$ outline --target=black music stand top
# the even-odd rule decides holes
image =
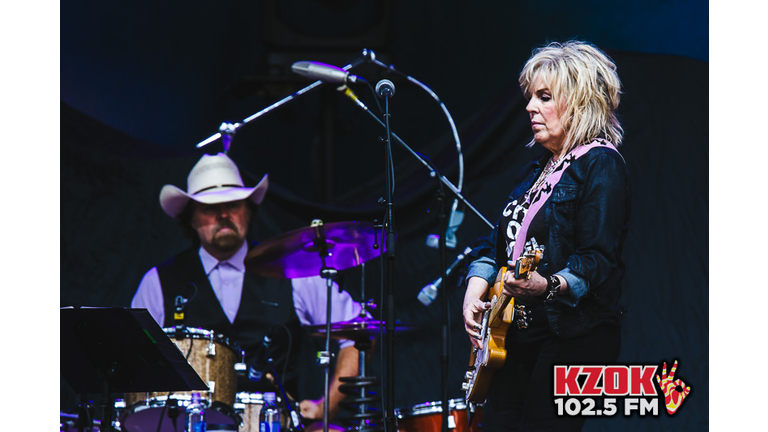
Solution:
[[[61,375],[77,393],[100,393],[108,389],[112,392],[140,392],[208,390],[206,383],[202,380],[177,347],[168,337],[146,309],[114,308],[62,308],[60,312],[60,359]]]

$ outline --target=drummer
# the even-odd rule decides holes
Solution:
[[[282,384],[292,398],[297,396],[301,345],[302,325],[317,325],[326,323],[327,290],[326,281],[318,276],[298,279],[280,279],[263,277],[246,271],[244,261],[252,244],[245,239],[251,219],[264,198],[268,185],[267,174],[254,188],[245,187],[236,164],[226,154],[204,155],[189,173],[186,192],[173,185],[165,185],[160,192],[160,204],[165,213],[178,221],[193,246],[145,273],[131,304],[132,308],[146,308],[162,328],[183,324],[188,327],[208,329],[230,338],[246,352],[246,364],[263,373],[271,371],[265,362],[264,347],[265,335],[270,341],[269,352]],[[346,397],[339,391],[340,377],[356,376],[358,372],[358,353],[351,341],[343,341],[339,348],[334,376],[329,392],[329,419],[333,419],[339,408],[339,401]],[[346,292],[335,287],[332,291],[332,322],[345,321],[358,317],[361,306]],[[301,415],[306,419],[323,419],[324,402],[322,397],[318,400],[302,400],[299,405]],[[238,391],[274,391],[247,379],[238,381]],[[183,304],[184,323],[174,321],[176,304]]]

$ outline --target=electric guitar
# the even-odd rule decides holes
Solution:
[[[503,293],[503,279],[509,267],[503,267],[499,270],[495,283],[485,298],[491,297],[491,307],[484,312],[482,320],[481,339],[481,349],[473,347],[470,357],[469,366],[461,389],[465,392],[465,400],[470,406],[471,412],[475,404],[484,402],[493,373],[502,367],[506,359],[507,353],[505,346],[505,339],[509,326],[514,321],[519,328],[527,328],[528,322],[524,305],[515,305],[513,297]],[[530,278],[532,273],[537,267],[543,254],[544,246],[539,246],[533,238],[525,245],[525,250],[515,263],[509,262],[509,266],[513,265],[516,279]]]

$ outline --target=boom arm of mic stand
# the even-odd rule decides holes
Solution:
[[[486,218],[468,201],[464,198],[460,190],[455,186],[445,177],[437,173],[430,164],[426,161],[417,153],[412,149],[398,136],[393,132],[391,132],[392,137],[404,148],[430,171],[431,175],[438,178],[443,184],[447,186],[456,197],[469,208],[483,221],[493,230],[494,225]],[[365,111],[383,127],[386,127],[383,121],[366,107],[367,108],[361,108]]]
[[[246,124],[277,108],[298,97],[320,86],[323,82],[322,80],[318,80],[294,93],[289,95],[245,119],[241,122],[230,125],[230,130],[229,134],[236,132]],[[341,68],[345,70],[350,70],[366,61],[369,55],[367,50],[364,49],[362,55],[354,61]],[[219,132],[212,135],[203,141],[197,144],[195,148],[201,148],[221,138],[223,133]]]

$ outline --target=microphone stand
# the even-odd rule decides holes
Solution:
[[[448,295],[445,291],[441,302],[443,319],[441,337],[442,344],[441,363],[441,391],[442,397],[441,432],[448,432],[448,391],[449,349],[448,345],[449,341],[448,334],[449,330],[448,313]],[[440,272],[443,277],[443,284],[447,286],[446,264],[445,266],[446,252],[446,237],[447,225],[445,207],[445,194],[442,182],[438,182],[438,192],[440,231],[441,232],[439,244]]]
[[[387,388],[386,404],[387,410],[385,424],[385,431],[395,432],[394,395],[394,334],[395,328],[393,291],[394,293],[394,280],[395,240],[393,191],[394,187],[394,180],[393,176],[394,162],[391,151],[391,138],[393,134],[390,127],[389,100],[394,92],[385,90],[380,93],[385,103],[385,110],[384,114],[386,133],[386,153],[385,151],[387,189],[385,222],[386,236],[386,259],[387,266],[386,271],[388,280],[386,285],[385,304],[386,311],[385,326],[386,330],[385,341],[387,356],[386,372]]]
[[[389,123],[389,114],[388,97],[385,97],[385,123],[356,97],[349,92],[344,94],[354,101],[356,105],[365,111],[381,125],[385,127],[387,136],[387,184],[388,188],[387,211],[387,217],[391,217],[391,167],[394,163],[391,157],[391,138],[395,138],[404,148],[430,171],[430,175],[439,181],[440,218],[441,232],[439,245],[441,275],[445,284],[447,277],[445,267],[445,233],[447,229],[445,217],[444,201],[445,197],[444,186],[448,188],[455,196],[459,200],[469,208],[493,230],[494,225],[477,210],[447,178],[439,173],[435,167],[413,150],[391,130]],[[392,288],[392,283],[394,252],[394,242],[390,245],[391,218],[390,222],[387,240],[388,272],[390,278],[387,286],[386,315],[386,326],[387,332],[385,345],[387,349],[387,400],[386,431],[395,431],[394,424],[394,418],[393,361],[394,342],[393,338],[394,326]],[[447,381],[449,360],[448,351],[448,299],[446,293],[442,298],[443,326],[442,330],[443,346],[441,355],[442,371],[442,417],[441,428],[442,432],[447,432],[448,428],[447,417],[449,413]]]

